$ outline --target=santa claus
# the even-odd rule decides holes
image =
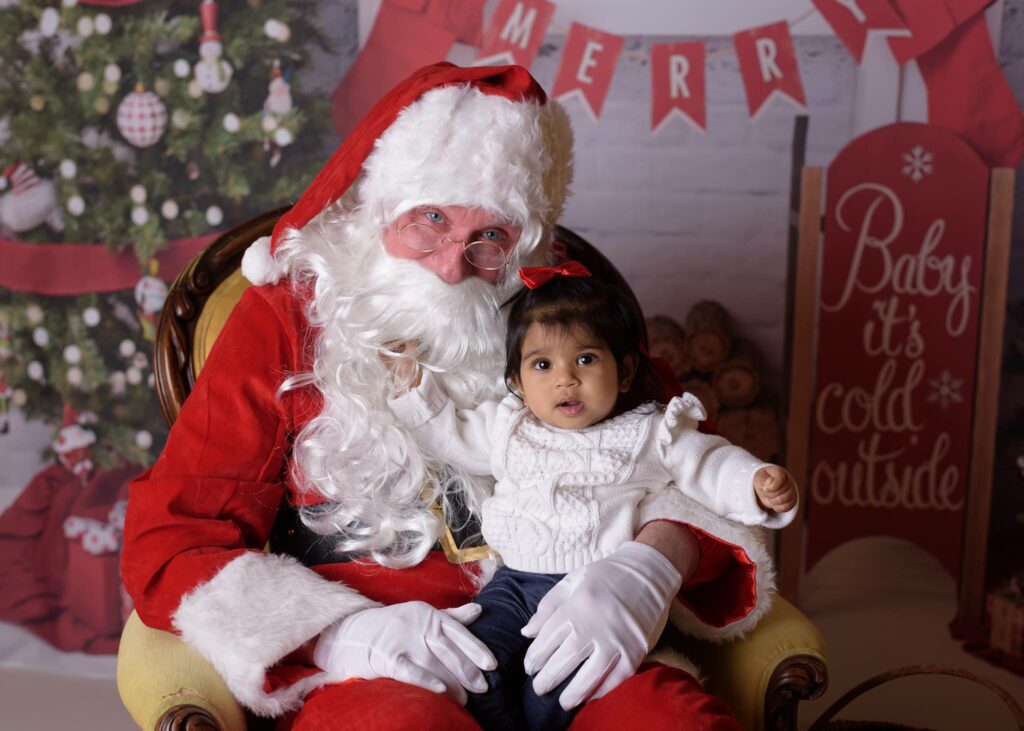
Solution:
[[[468,692],[479,691],[494,657],[465,629],[478,613],[471,600],[480,582],[473,565],[452,563],[435,545],[445,527],[433,505],[475,504],[490,487],[447,468],[419,445],[386,407],[395,384],[382,357],[398,357],[396,343],[420,342],[416,356],[458,404],[469,406],[502,395],[503,317],[500,305],[518,285],[517,266],[544,263],[571,178],[571,132],[565,115],[521,66],[462,68],[441,64],[421,69],[387,95],[342,145],[273,233],[248,251],[242,270],[252,283],[220,335],[156,465],[132,484],[121,572],[145,624],[175,632],[215,666],[241,703],[258,715],[283,716],[286,728],[478,729],[462,705]],[[706,637],[736,636],[753,626],[769,604],[771,562],[753,534],[688,503],[639,529],[637,538],[671,559],[681,575],[666,593],[640,565],[625,571],[614,555],[590,565],[581,585],[570,590],[547,632],[588,633],[587,648],[643,658],[648,638],[669,613],[682,629]],[[572,728],[666,727],[739,728],[725,705],[702,691],[693,671],[653,663],[584,706]],[[606,623],[576,622],[611,579],[620,582],[605,606]],[[538,669],[550,680],[568,677],[585,657],[563,668]],[[409,226],[432,233],[410,239]]]

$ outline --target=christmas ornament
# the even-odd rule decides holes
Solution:
[[[189,96],[195,99],[199,99],[203,94],[203,88],[197,79],[193,79],[188,83],[187,92]]]
[[[142,449],[149,449],[152,445],[153,441],[152,436],[147,430],[140,430],[135,435],[135,444]]]
[[[79,422],[79,415],[70,402],[65,404],[62,425],[53,444],[53,448],[61,463],[75,475],[84,478],[92,471],[93,465],[89,452],[89,447],[97,441],[95,433],[83,427]]]
[[[77,34],[83,38],[88,38],[94,33],[94,22],[92,18],[88,16],[84,16],[79,19],[76,28]]]
[[[2,174],[8,183],[9,190],[0,197],[0,227],[5,228],[15,233],[31,230],[45,222],[52,230],[59,231],[63,229],[63,221],[57,206],[56,188],[52,180],[39,178],[27,164],[19,162],[8,166]]]
[[[142,206],[136,206],[132,208],[131,215],[132,223],[136,226],[143,226],[149,221],[149,212]]]
[[[222,58],[223,49],[222,38],[217,31],[217,3],[213,0],[203,0],[200,5],[200,14],[204,31],[200,40],[199,51],[200,59],[194,66],[195,79],[203,92],[214,94],[222,92],[229,84],[233,71],[229,63]]]
[[[182,109],[175,109],[171,116],[171,124],[178,129],[185,129],[188,125],[190,120],[190,116],[188,112]]]
[[[126,383],[127,381],[125,373],[121,371],[113,371],[108,378],[108,382],[111,392],[114,396],[123,396],[126,392]]]
[[[44,313],[42,309],[39,305],[33,303],[27,306],[24,314],[30,325],[37,325],[43,321],[44,317]]]
[[[142,374],[141,370],[133,366],[126,369],[126,379],[129,384],[134,385],[140,384],[142,380]]]
[[[32,337],[34,342],[38,347],[43,348],[49,344],[49,333],[47,329],[43,327],[38,327],[34,329]]]
[[[82,318],[84,323],[89,327],[94,327],[99,324],[101,318],[99,310],[94,307],[88,307],[83,311]]]
[[[130,358],[136,351],[136,346],[134,341],[129,339],[123,339],[119,345],[119,354],[124,358]]]
[[[177,203],[173,200],[165,200],[161,207],[161,215],[167,220],[175,220],[179,213],[179,208]]]
[[[11,404],[20,408],[26,404],[28,400],[27,392],[22,389],[15,389],[11,398]]]
[[[76,84],[78,89],[85,92],[90,91],[95,87],[95,77],[89,72],[81,72],[76,79]]]
[[[123,137],[134,146],[142,148],[155,144],[162,136],[167,126],[167,108],[157,95],[150,91],[146,91],[142,85],[137,84],[134,91],[125,96],[117,110],[117,126]]]
[[[107,35],[112,29],[112,21],[110,16],[105,13],[99,13],[95,19],[95,29],[98,34],[103,35]]]
[[[120,80],[122,76],[122,72],[119,66],[115,63],[111,63],[104,67],[104,79],[109,81],[116,82]]]
[[[74,387],[80,387],[83,381],[84,377],[82,370],[79,367],[75,366],[68,369],[66,375],[66,379],[69,384]]]
[[[76,217],[81,215],[85,209],[85,203],[81,196],[77,195],[73,195],[67,200],[66,207],[69,213]]]
[[[143,337],[148,341],[155,341],[156,325],[157,316],[162,308],[168,294],[168,287],[162,280],[155,276],[156,267],[155,260],[151,265],[151,275],[143,276],[136,285],[134,292],[134,297],[139,309],[138,317],[143,330]],[[141,381],[141,372],[138,373],[138,380],[133,380],[132,367],[128,371],[128,381],[134,385]],[[133,343],[133,351],[131,355],[135,355]]]
[[[39,29],[44,37],[51,37],[56,34],[60,24],[60,16],[59,11],[52,7],[47,7],[41,13],[39,25]]]
[[[188,61],[182,58],[178,58],[173,65],[173,71],[176,77],[183,79],[188,77],[191,72],[191,66]]]
[[[141,351],[137,351],[132,357],[132,365],[138,368],[143,369],[147,367],[149,363],[147,357],[145,353]]]
[[[95,100],[93,104],[94,108],[99,114],[104,115],[109,111],[110,107],[110,101],[105,97],[100,97]]]
[[[154,83],[154,90],[159,96],[164,97],[170,93],[171,89],[171,84],[167,79],[159,78]]]
[[[137,184],[132,186],[129,192],[129,196],[133,203],[140,205],[146,202],[147,196],[147,192],[144,186]]]
[[[117,91],[119,84],[117,81],[113,81],[105,79],[104,80],[101,85],[101,87],[104,93],[112,95]]]
[[[26,365],[26,373],[30,379],[39,382],[43,381],[45,373],[43,365],[38,361],[32,361]]]
[[[238,116],[233,113],[228,113],[223,118],[222,122],[224,129],[228,132],[233,134],[239,131],[241,126],[241,122]]]
[[[293,105],[289,82],[282,70],[279,61],[275,60],[271,69],[271,77],[268,87],[268,94],[263,105],[264,113],[271,114],[282,117],[291,112]]]
[[[290,145],[295,140],[290,130],[283,127],[276,130],[273,136],[273,140],[278,146],[283,147]]]
[[[82,353],[80,347],[74,344],[64,347],[63,356],[65,361],[70,364],[77,364],[81,362]]]
[[[208,224],[215,227],[219,225],[223,222],[223,211],[217,206],[210,206],[206,211],[205,216]]]
[[[264,25],[264,31],[267,37],[278,42],[285,43],[290,39],[291,33],[289,26],[282,22],[275,19],[268,19]]]
[[[74,179],[77,173],[77,166],[75,162],[69,159],[63,159],[59,165],[59,171],[62,178],[70,180]]]
[[[44,97],[40,95],[33,95],[29,100],[29,105],[32,110],[38,112],[42,111],[45,107],[46,101]]]

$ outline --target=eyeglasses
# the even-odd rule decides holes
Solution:
[[[506,265],[510,257],[513,246],[508,246],[508,250],[496,242],[481,240],[467,242],[454,240],[429,225],[417,223],[408,223],[397,230],[397,236],[402,245],[416,252],[429,253],[441,248],[446,243],[461,244],[463,248],[463,255],[470,264],[477,268],[489,271],[499,270]]]

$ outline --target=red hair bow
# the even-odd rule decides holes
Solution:
[[[571,260],[556,266],[534,267],[521,267],[518,273],[520,278],[529,289],[534,290],[558,277],[579,278],[592,276],[590,271],[580,262]]]

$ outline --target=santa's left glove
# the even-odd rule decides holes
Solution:
[[[561,708],[569,710],[592,698],[600,698],[632,676],[660,636],[666,624],[671,604],[682,583],[681,575],[669,559],[652,547],[633,541],[625,543],[608,556],[569,573],[542,599],[535,614],[521,631],[524,636],[536,638],[526,653],[524,664],[527,674],[534,675],[533,686],[537,695],[544,695],[559,685],[578,668],[578,672],[559,697]]]
[[[314,663],[336,679],[361,678],[366,679],[389,678],[438,693],[447,693],[463,706],[467,701],[467,690],[478,693],[487,691],[487,684],[482,671],[496,669],[496,660],[486,646],[465,628],[480,615],[481,607],[475,603],[441,611],[423,602],[416,601],[363,610],[337,621],[321,634],[314,652]]]

